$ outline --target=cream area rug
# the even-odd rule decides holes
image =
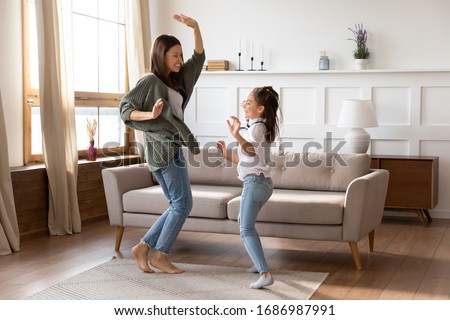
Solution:
[[[26,298],[30,300],[306,300],[310,298],[327,276],[327,273],[306,272],[298,271],[271,271],[276,281],[273,285],[260,290],[250,289],[249,285],[258,279],[258,274],[246,272],[244,268],[204,265],[184,264],[176,263],[187,272],[176,275],[169,275],[158,271],[151,274],[146,274],[139,270],[132,259],[113,258],[112,260],[86,271]]]

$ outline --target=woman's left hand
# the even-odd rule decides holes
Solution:
[[[182,14],[174,14],[173,17],[176,20],[194,29],[198,27],[198,22],[190,17],[189,17]]]

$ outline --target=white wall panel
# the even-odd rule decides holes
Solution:
[[[280,106],[283,116],[285,125],[315,124],[316,122],[315,118],[316,110],[316,88],[286,88],[284,87],[280,89]]]
[[[348,99],[362,99],[362,88],[354,87],[356,88],[335,87],[331,87],[326,89],[325,94],[325,120],[324,118],[326,124],[331,124],[335,125],[339,119],[340,111],[342,107],[343,100]]]
[[[422,125],[431,126],[439,126],[441,125],[450,126],[450,87],[446,86],[447,87],[422,87]]]
[[[197,102],[195,105],[195,118],[197,123],[223,123],[225,118],[229,115],[230,101],[229,87],[217,88],[212,88],[198,88],[196,91],[196,98]]]
[[[372,139],[370,153],[378,155],[409,155],[409,141],[405,140],[390,140]]]
[[[411,101],[411,92],[410,88],[401,88],[393,87],[389,88],[385,87],[375,87],[373,90],[373,96],[372,98],[379,125],[410,125]]]

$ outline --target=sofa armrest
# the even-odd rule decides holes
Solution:
[[[134,165],[110,168],[103,169],[102,174],[105,194],[109,218],[111,225],[118,226],[123,226],[123,194],[131,190],[143,188],[155,185],[149,168],[144,164],[137,164],[139,165]]]
[[[351,241],[358,242],[364,236],[377,227],[381,222],[383,214],[389,179],[389,171],[382,169],[372,169],[369,174],[357,178],[350,183],[347,189],[345,198],[343,224],[343,241]]]

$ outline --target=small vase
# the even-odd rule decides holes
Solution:
[[[355,69],[358,70],[363,70],[368,69],[368,59],[355,59],[354,61]]]
[[[89,146],[86,150],[86,160],[91,161],[96,161],[97,155],[97,148],[95,147],[94,146],[95,141],[90,139]]]
[[[329,60],[328,56],[321,56],[319,62],[319,70],[329,70]]]

